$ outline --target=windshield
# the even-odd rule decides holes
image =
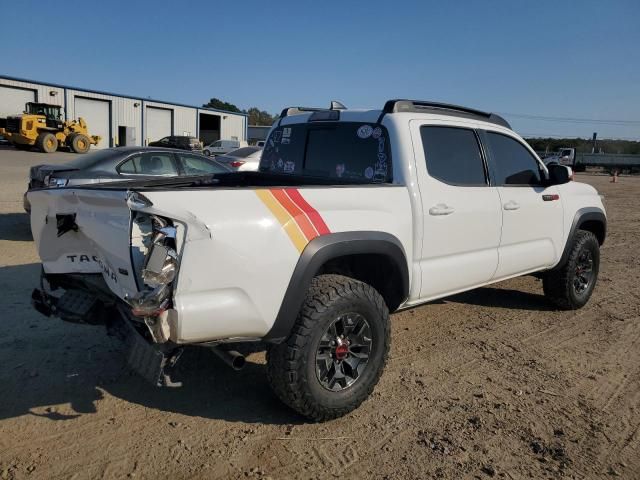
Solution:
[[[392,176],[390,146],[386,128],[380,125],[355,122],[325,122],[321,123],[309,123],[278,127],[271,132],[263,151],[259,170],[265,172],[292,174],[315,177],[351,180],[358,182],[375,183],[390,182]]]

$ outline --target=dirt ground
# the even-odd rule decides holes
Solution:
[[[48,156],[2,149],[0,159],[0,329],[0,479],[67,478],[404,478],[640,478],[640,178],[623,177],[613,185],[606,176],[578,175],[579,180],[592,184],[605,196],[610,232],[603,248],[600,279],[589,305],[577,312],[556,312],[544,299],[540,282],[532,277],[519,278],[394,315],[392,349],[387,369],[373,396],[350,416],[323,424],[309,424],[277,402],[266,383],[263,353],[252,354],[244,371],[233,372],[207,351],[192,352],[184,357],[180,371],[186,382],[182,389],[156,390],[126,370],[120,345],[104,335],[102,328],[74,325],[41,316],[30,307],[30,292],[37,282],[39,266],[21,198],[29,165],[66,159],[69,155]]]

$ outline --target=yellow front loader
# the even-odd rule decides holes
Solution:
[[[82,117],[77,120],[67,121],[61,120],[61,106],[30,102],[26,104],[25,112],[21,115],[7,117],[4,131],[0,133],[18,149],[28,150],[34,146],[40,151],[47,153],[55,152],[59,147],[65,146],[76,153],[86,153],[92,144],[96,146],[102,137],[89,135],[87,125]]]

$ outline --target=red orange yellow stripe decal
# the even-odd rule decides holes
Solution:
[[[256,194],[263,203],[277,219],[298,251],[301,252],[312,239],[318,236],[330,233],[329,229],[319,213],[305,200],[297,189],[290,188],[284,189],[255,190]]]
[[[289,196],[307,215],[315,227],[319,235],[323,235],[331,233],[329,229],[320,214],[305,200],[297,189],[286,189],[286,191]]]

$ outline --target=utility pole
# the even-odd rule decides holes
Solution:
[[[593,133],[592,142],[592,152],[590,153],[596,153],[597,147],[597,132],[595,132]]]

